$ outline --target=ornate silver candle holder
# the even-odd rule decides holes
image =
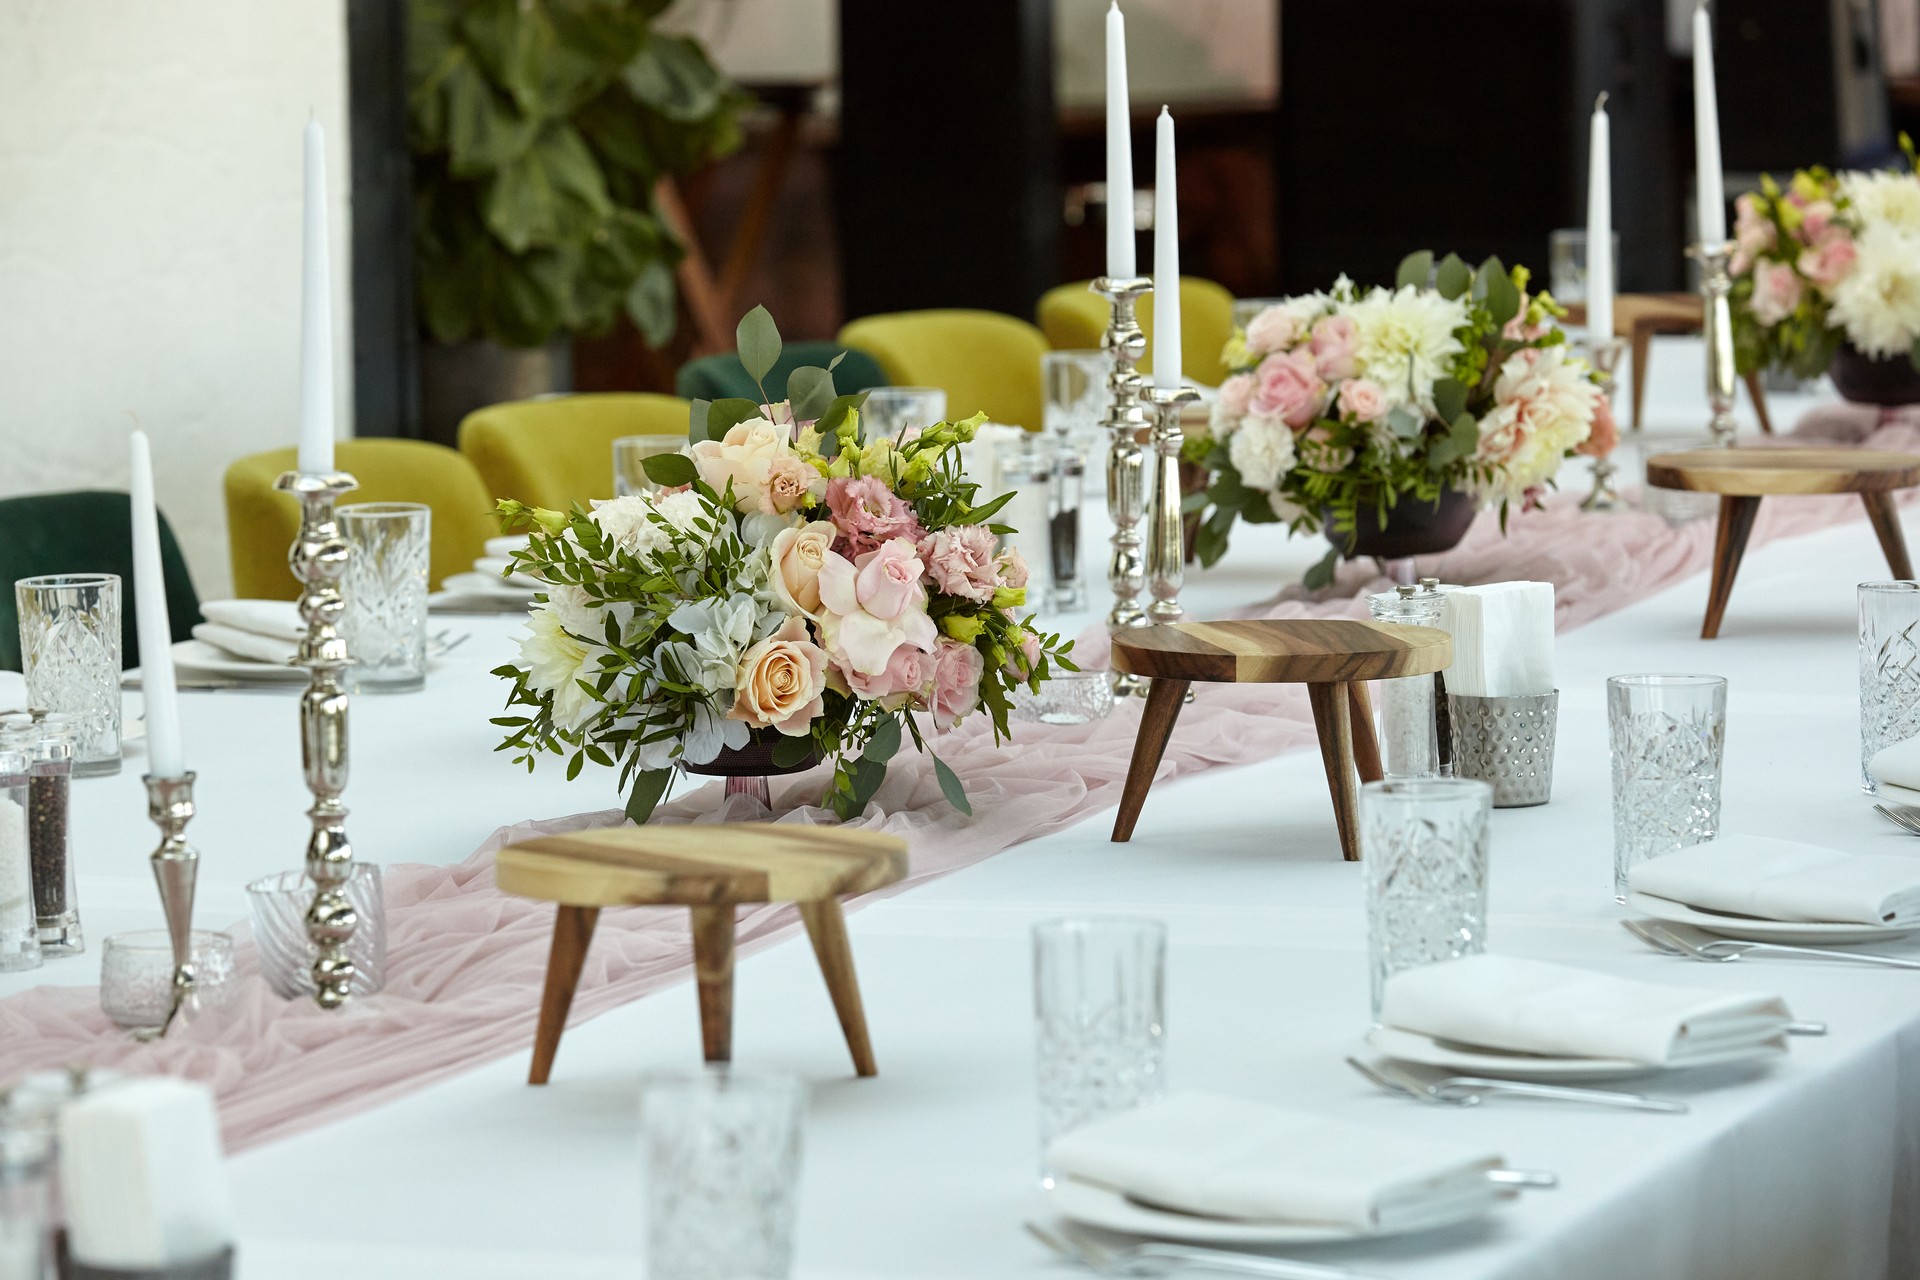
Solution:
[[[1703,333],[1706,350],[1706,390],[1712,410],[1709,429],[1715,447],[1732,447],[1738,427],[1734,414],[1737,378],[1729,298],[1731,283],[1729,264],[1734,245],[1730,240],[1711,244],[1697,243],[1686,252],[1701,264],[1700,288],[1703,300]]]
[[[1108,414],[1103,424],[1111,435],[1106,493],[1113,526],[1108,578],[1115,597],[1107,619],[1109,632],[1148,624],[1148,617],[1138,598],[1146,580],[1141,527],[1145,512],[1147,461],[1143,438],[1154,425],[1144,393],[1147,384],[1134,367],[1145,354],[1146,337],[1136,317],[1136,300],[1153,288],[1150,277],[1096,278],[1090,288],[1108,299],[1113,310],[1101,347],[1110,359]],[[1143,694],[1147,682],[1129,673],[1112,675],[1116,694]]]
[[[355,969],[345,947],[359,920],[345,891],[354,863],[344,824],[348,810],[339,799],[348,779],[348,701],[341,675],[351,662],[338,627],[345,603],[339,586],[353,551],[334,514],[338,497],[358,487],[352,475],[337,472],[314,474],[288,472],[279,477],[275,487],[294,494],[302,503],[302,528],[289,553],[290,567],[304,588],[298,604],[307,629],[294,662],[312,673],[300,705],[304,776],[315,802],[308,813],[312,826],[305,859],[306,872],[317,888],[306,918],[307,934],[318,950],[313,965],[316,1004],[335,1009],[348,1000]]]
[[[197,850],[184,838],[184,828],[194,815],[193,785],[196,775],[190,771],[178,777],[144,776],[151,820],[160,828],[161,842],[149,858],[162,903],[174,964],[171,1005],[158,1034],[164,1036],[179,1016],[193,1004],[195,980],[192,964],[192,922],[199,856]]]
[[[1150,623],[1179,622],[1184,615],[1178,597],[1184,581],[1184,556],[1183,497],[1179,471],[1183,437],[1181,416],[1185,406],[1200,399],[1198,391],[1185,387],[1169,390],[1154,387],[1145,393],[1156,413],[1150,441],[1156,458],[1156,475],[1148,528],[1147,571],[1153,601],[1146,610]]]
[[[1598,386],[1610,411],[1613,404],[1616,387],[1616,372],[1626,346],[1619,338],[1609,338],[1603,341],[1590,341],[1588,355],[1599,377]],[[1586,511],[1612,511],[1619,507],[1621,501],[1612,481],[1618,470],[1610,455],[1594,458],[1592,488],[1580,504],[1580,509]]]

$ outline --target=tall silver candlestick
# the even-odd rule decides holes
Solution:
[[[318,950],[312,967],[316,1001],[322,1008],[338,1008],[348,1000],[355,970],[345,947],[359,920],[344,890],[353,870],[353,855],[343,824],[348,811],[339,799],[348,779],[348,701],[341,674],[351,662],[338,628],[344,605],[340,584],[353,550],[334,513],[338,497],[358,487],[352,475],[337,472],[316,474],[289,472],[279,477],[276,488],[293,493],[302,503],[302,528],[289,553],[290,567],[304,588],[298,605],[307,630],[294,661],[312,673],[301,701],[302,755],[305,780],[314,797],[305,866],[317,889],[306,918],[307,934]]]
[[[1186,405],[1200,399],[1199,393],[1188,386],[1169,390],[1153,387],[1145,393],[1153,407],[1155,419],[1151,439],[1156,461],[1156,477],[1150,512],[1147,549],[1147,572],[1153,601],[1146,610],[1151,623],[1178,622],[1184,615],[1178,597],[1184,581],[1185,548],[1184,543],[1183,496],[1179,473],[1183,436],[1181,417]]]
[[[1729,241],[1696,244],[1686,251],[1702,265],[1700,285],[1703,301],[1703,332],[1706,351],[1706,389],[1712,412],[1709,428],[1714,446],[1732,447],[1737,429],[1734,413],[1737,379],[1729,298],[1731,283],[1729,266],[1734,244]]]
[[[1590,343],[1588,355],[1599,377],[1598,387],[1610,411],[1613,403],[1616,386],[1616,372],[1626,344],[1617,337]],[[1612,511],[1620,504],[1620,498],[1612,482],[1618,468],[1609,455],[1594,458],[1592,488],[1580,504],[1581,509],[1587,511]]]
[[[1145,354],[1146,337],[1136,317],[1136,300],[1153,288],[1150,277],[1103,278],[1094,279],[1091,288],[1108,299],[1113,311],[1101,348],[1109,356],[1109,409],[1104,424],[1111,436],[1107,481],[1107,505],[1113,524],[1108,578],[1115,598],[1107,619],[1109,632],[1145,625],[1149,619],[1138,599],[1146,578],[1141,525],[1145,512],[1147,460],[1142,440],[1154,422],[1144,396],[1145,380],[1134,367]],[[1128,673],[1113,673],[1114,692],[1124,695],[1144,692],[1146,681]]]
[[[149,857],[163,906],[174,964],[171,999],[168,1015],[158,1032],[164,1036],[179,1015],[193,1003],[195,986],[191,944],[193,908],[197,881],[198,853],[184,837],[184,829],[195,813],[192,789],[196,774],[189,772],[177,777],[143,776],[149,799],[149,816],[161,831],[161,843]]]

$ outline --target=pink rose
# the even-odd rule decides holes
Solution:
[[[1299,324],[1294,315],[1283,306],[1273,306],[1261,311],[1247,326],[1246,343],[1250,351],[1257,353],[1273,353],[1281,351],[1294,343],[1299,336]]]
[[[744,652],[737,668],[736,702],[728,717],[758,727],[773,727],[783,734],[798,736],[807,732],[812,720],[822,712],[827,662],[826,654],[811,641],[805,622],[798,617],[788,619],[779,630]]]
[[[891,538],[906,538],[916,542],[925,535],[911,507],[890,490],[879,477],[866,476],[855,478],[835,478],[827,484],[826,500],[833,522],[846,542],[845,554],[856,555],[869,551]]]
[[[1754,269],[1754,286],[1748,309],[1761,325],[1773,325],[1789,317],[1800,302],[1803,294],[1803,284],[1791,264],[1780,262],[1763,262]]]
[[[1337,397],[1339,409],[1343,414],[1364,422],[1378,421],[1386,416],[1389,408],[1385,392],[1377,383],[1365,378],[1357,378],[1344,382],[1341,386]]]
[[[1829,290],[1850,272],[1857,257],[1857,251],[1852,240],[1836,227],[1825,242],[1800,254],[1797,263],[1800,272],[1818,288]],[[1756,296],[1759,289],[1756,281]]]
[[[1242,373],[1229,376],[1218,389],[1218,406],[1220,413],[1229,420],[1237,420],[1246,413],[1255,388],[1255,379],[1251,374]]]
[[[913,543],[903,538],[894,538],[858,558],[855,587],[858,605],[868,613],[883,620],[892,621],[909,608],[924,608],[926,593],[920,580],[925,568]]]
[[[929,706],[938,723],[944,726],[955,725],[979,705],[979,685],[984,672],[984,661],[976,648],[942,637],[935,651],[933,689]]]
[[[1295,431],[1305,427],[1321,412],[1326,396],[1326,385],[1317,374],[1312,356],[1309,352],[1296,351],[1267,356],[1255,370],[1256,387],[1250,402],[1250,411],[1281,417]]]
[[[917,698],[923,700],[930,695],[935,671],[933,656],[909,644],[901,644],[892,653],[884,670],[871,676],[850,670],[843,672],[847,686],[857,697],[877,700]]]
[[[1323,380],[1334,382],[1353,377],[1358,371],[1355,349],[1358,326],[1350,316],[1335,315],[1322,318],[1313,325],[1310,347],[1316,373]]]
[[[1617,423],[1608,400],[1605,396],[1595,396],[1594,414],[1587,439],[1575,448],[1575,452],[1581,455],[1596,458],[1609,456],[1618,443],[1619,435]]]
[[[1028,585],[1030,578],[1030,569],[1021,552],[1016,548],[1010,548],[995,558],[998,585],[1011,589],[1021,589]]]
[[[925,591],[919,580],[923,570],[912,543],[904,539],[892,539],[853,562],[829,550],[818,575],[821,637],[830,659],[845,673],[876,677],[885,672],[897,648],[905,643],[930,653],[939,631],[925,610]],[[874,608],[894,610],[884,617]]]
[[[926,561],[928,575],[935,587],[946,593],[979,602],[990,600],[998,583],[994,560],[997,548],[994,534],[986,525],[967,525],[943,529],[922,540],[922,554]]]

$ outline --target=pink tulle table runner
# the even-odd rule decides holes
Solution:
[[[218,1094],[228,1148],[236,1150],[358,1111],[531,1045],[552,922],[552,906],[504,896],[492,887],[492,853],[532,834],[619,822],[613,809],[503,828],[466,860],[454,866],[399,865],[386,869],[389,975],[385,992],[338,1015],[273,997],[263,982],[244,980],[229,1008],[152,1044],[134,1043],[105,1020],[94,988],[43,986],[0,1002],[0,1079],[79,1062],[134,1072],[167,1072],[206,1080]],[[887,895],[972,864],[1014,844],[1050,834],[1118,803],[1140,711],[1129,702],[1105,720],[1082,726],[1019,725],[1015,742],[998,745],[977,721],[940,739],[941,755],[967,783],[976,816],[969,820],[948,806],[927,760],[903,750],[861,824],[905,836],[912,850],[912,873]],[[1507,537],[1484,515],[1458,549],[1439,559],[1437,573],[1458,584],[1528,578],[1556,583],[1559,629],[1566,630],[1626,606],[1708,566],[1714,522],[1673,526],[1645,513],[1584,514],[1563,494],[1546,508],[1513,517]],[[1224,765],[1247,764],[1313,745],[1315,736],[1303,691],[1295,686],[1200,686],[1160,765],[1161,780]],[[574,1023],[683,979],[691,969],[687,913],[679,908],[632,908],[602,913],[573,1008]],[[1259,617],[1367,617],[1364,595],[1388,585],[1357,562],[1317,598],[1293,588],[1238,614]],[[1763,505],[1750,545],[1813,531],[1863,514],[1856,498],[1807,497]],[[708,785],[662,808],[658,821],[695,822],[765,818],[757,803]],[[1850,435],[1875,448],[1920,449],[1920,428],[1830,414],[1824,435]],[[765,948],[798,928],[792,907],[743,908],[737,933],[743,953]],[[819,777],[803,775],[775,784],[780,822],[829,822],[831,815],[805,802],[818,795]],[[1096,628],[1076,649],[1083,666],[1105,661],[1105,637]],[[239,947],[243,975],[255,970],[250,942]],[[687,1028],[686,1055],[697,1054],[697,1030]]]

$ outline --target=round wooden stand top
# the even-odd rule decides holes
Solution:
[[[1770,448],[1696,450],[1655,455],[1646,461],[1646,481],[1653,487],[1744,497],[1883,492],[1920,486],[1920,455],[1844,448]]]
[[[1445,669],[1452,657],[1450,635],[1436,628],[1335,619],[1292,619],[1173,623],[1130,629],[1115,634],[1112,641],[1112,667],[1136,675],[1199,682],[1328,684],[1426,674]]]
[[[898,881],[907,873],[907,842],[897,837],[858,829],[758,823],[609,827],[541,837],[503,848],[496,856],[496,884],[505,893],[573,906],[676,904],[693,906],[794,901],[810,902],[868,891]]]

